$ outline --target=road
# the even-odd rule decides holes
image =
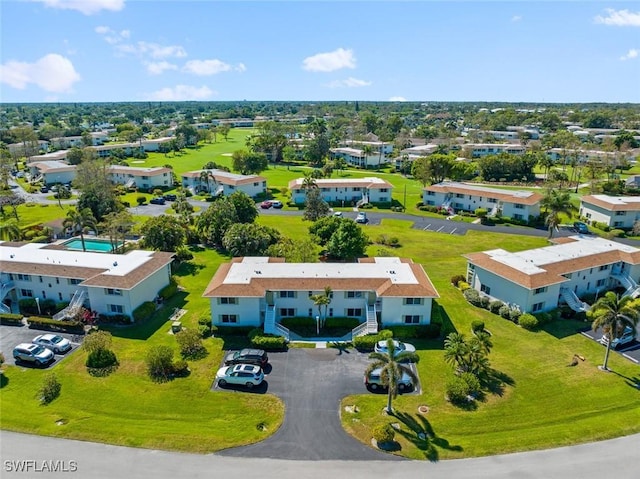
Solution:
[[[427,477],[431,479],[521,479],[532,478],[599,479],[606,478],[629,479],[638,477],[637,464],[640,447],[640,434],[601,442],[548,450],[478,458],[435,462],[416,461],[301,461],[246,457],[241,458],[216,455],[201,455],[131,448],[0,431],[0,446],[3,478],[45,479],[51,477],[79,477],[83,479],[111,479],[116,478],[139,479],[214,478],[257,477],[261,479],[325,479],[329,477],[360,479]],[[57,466],[78,471],[63,473],[35,472],[36,466],[40,470],[57,460]],[[22,467],[29,467],[31,472],[13,472],[20,464],[16,461],[32,461],[28,466],[23,462]]]

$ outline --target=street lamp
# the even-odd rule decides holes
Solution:
[[[41,311],[39,300],[39,297],[36,297],[35,299],[38,311],[39,316],[40,315],[42,314]]]
[[[316,318],[317,334],[318,336],[319,334],[319,323],[320,317],[316,315],[315,320]]]

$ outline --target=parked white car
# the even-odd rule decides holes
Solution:
[[[66,339],[61,336],[53,334],[44,334],[36,337],[32,340],[32,343],[42,346],[52,351],[57,354],[62,354],[71,350],[72,346],[70,341]]]
[[[624,330],[621,336],[613,339],[611,346],[612,349],[616,349],[619,347],[629,343],[635,340],[636,336],[635,332],[632,328],[627,326]],[[608,336],[604,334],[600,340],[600,344],[607,345],[608,341]]]
[[[216,375],[218,385],[222,387],[228,384],[240,385],[252,388],[261,384],[264,379],[264,375],[263,371],[259,366],[248,364],[237,364],[232,366],[226,366],[219,369]]]
[[[52,362],[56,358],[53,352],[45,347],[30,343],[23,343],[16,346],[13,351],[13,356],[16,362],[20,361],[29,362],[35,365],[43,366]]]
[[[400,341],[394,340],[393,342],[395,349],[396,354],[403,352],[415,352],[416,350],[412,344],[406,343]],[[387,344],[387,340],[381,340],[376,343],[374,348],[375,352],[386,354],[388,351]]]

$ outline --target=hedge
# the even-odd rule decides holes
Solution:
[[[407,325],[389,326],[385,329],[392,331],[394,338],[405,339],[412,339],[419,338],[434,339],[440,336],[441,326],[442,325],[435,323],[424,325]]]
[[[139,306],[133,311],[133,317],[135,321],[142,321],[147,319],[151,317],[154,313],[156,309],[156,303],[149,301],[143,303]]]
[[[248,334],[251,344],[256,348],[267,350],[282,350],[286,349],[286,341],[285,337],[264,333],[261,328],[255,328]]]
[[[217,326],[213,325],[212,328],[214,335],[218,337],[223,336],[249,336],[247,335],[256,328],[253,326]]]
[[[27,323],[30,329],[36,329],[67,332],[70,333],[84,333],[84,328],[83,324],[77,321],[59,321],[48,318],[33,316],[27,318]]]
[[[23,316],[20,314],[3,313],[1,314],[0,315],[0,324],[5,325],[22,325]]]
[[[158,296],[159,296],[165,300],[167,300],[173,296],[174,295],[175,295],[178,290],[178,286],[176,282],[172,279],[170,283],[159,291]]]
[[[370,334],[362,336],[359,336],[353,339],[354,347],[360,351],[373,351],[376,343],[381,340],[389,339],[393,337],[393,333],[390,329],[380,330],[377,334]]]

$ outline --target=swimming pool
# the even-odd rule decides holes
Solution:
[[[113,250],[111,242],[107,240],[103,240],[92,238],[85,238],[84,240],[86,251],[111,253]],[[78,238],[74,238],[62,244],[67,250],[76,250],[83,251],[81,239]],[[122,242],[118,242],[117,246],[119,247],[122,246]]]

